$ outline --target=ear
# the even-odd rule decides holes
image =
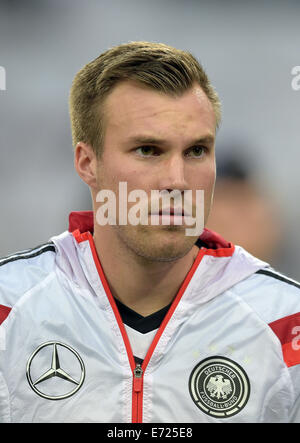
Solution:
[[[83,142],[79,142],[76,146],[75,150],[74,161],[74,165],[76,170],[78,174],[81,178],[91,189],[95,189],[97,186],[97,180],[96,176],[97,168],[97,158],[95,153],[92,148],[89,144]]]

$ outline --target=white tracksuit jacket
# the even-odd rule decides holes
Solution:
[[[200,249],[196,259],[155,336],[141,367],[136,365],[128,337],[100,264],[87,221],[91,222],[91,214],[77,213],[70,217],[72,227],[69,231],[52,238],[48,244],[0,259],[0,422],[93,422],[116,423],[128,422],[175,423],[220,422],[300,422],[300,287],[298,283],[277,273],[265,263],[253,257],[240,247],[226,242],[213,232],[206,230],[201,238],[208,246]]]

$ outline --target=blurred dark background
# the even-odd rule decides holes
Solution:
[[[68,213],[73,210],[86,210],[91,208],[89,190],[76,174],[73,167],[73,157],[68,109],[68,94],[73,77],[80,68],[109,47],[132,40],[146,40],[166,43],[193,53],[202,63],[218,92],[223,104],[223,121],[217,137],[217,156],[219,164],[215,203],[208,226],[216,229],[228,239],[243,245],[292,278],[300,279],[299,193],[300,189],[299,167],[300,159],[300,92],[292,89],[292,68],[300,64],[300,0],[243,1],[195,0],[0,0],[0,65],[6,70],[6,90],[0,90],[0,256],[37,245],[68,228]],[[237,169],[242,170],[242,181],[235,182]]]

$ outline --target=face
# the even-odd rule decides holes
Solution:
[[[117,85],[105,101],[105,134],[102,157],[97,164],[97,185],[94,194],[102,189],[112,190],[119,200],[119,182],[127,182],[127,194],[135,190],[144,190],[150,203],[151,191],[167,191],[178,190],[183,196],[183,191],[191,190],[195,206],[196,190],[204,190],[204,222],[206,222],[210,210],[216,174],[214,145],[215,139],[215,114],[210,102],[200,87],[196,85],[179,97],[175,98],[143,87],[136,83],[126,81]],[[125,247],[141,257],[154,261],[172,261],[184,256],[191,250],[198,237],[186,235],[186,225],[176,225],[171,216],[169,226],[161,224],[153,225],[149,216],[149,224],[131,225],[118,225],[119,209],[117,205],[117,224],[109,227],[109,235],[113,235]],[[135,203],[127,203],[128,212]],[[99,207],[94,198],[94,211]]]

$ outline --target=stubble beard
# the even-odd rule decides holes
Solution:
[[[173,262],[183,257],[188,254],[196,242],[197,238],[186,236],[183,229],[176,226],[151,227],[147,226],[130,226],[132,227],[116,225],[112,227],[116,236],[121,244],[141,261],[144,263],[165,262]]]

